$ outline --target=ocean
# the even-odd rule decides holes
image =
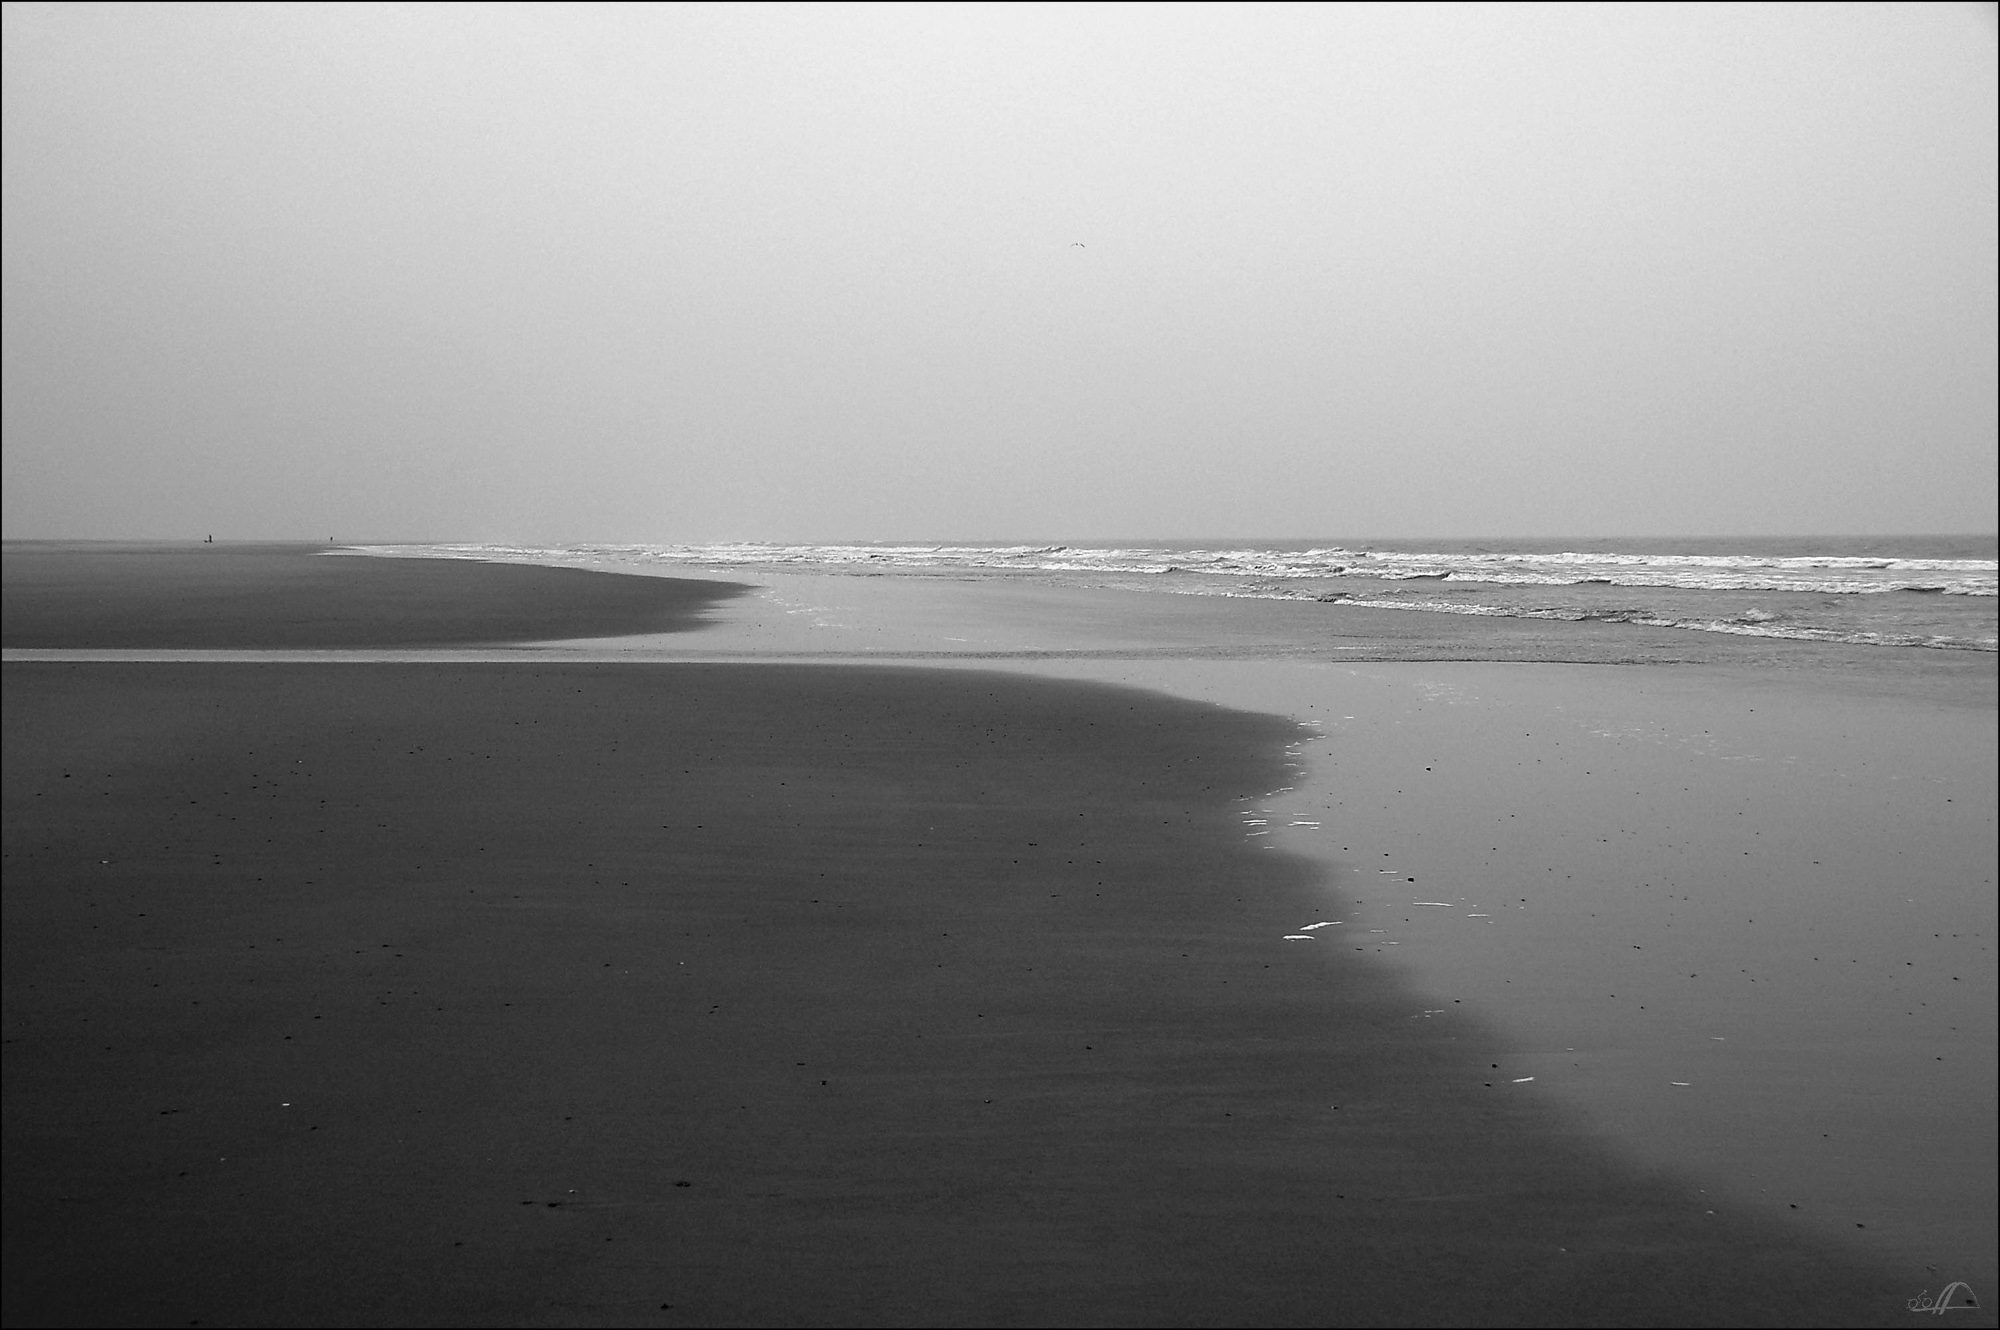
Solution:
[[[574,545],[450,544],[373,547],[384,553],[718,571],[764,569],[883,576],[1031,579],[1161,593],[1295,599],[1418,612],[1560,621],[1610,621],[1762,638],[1992,652],[2000,635],[2000,543],[1992,536],[1604,540],[1600,539],[1433,541],[1367,540],[998,544],[580,544]]]

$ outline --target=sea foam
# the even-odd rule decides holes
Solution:
[[[1990,540],[1922,537],[1903,540],[1827,540],[1821,549],[1801,540],[1660,542],[1667,547],[1577,548],[1563,542],[1461,542],[1205,546],[1186,543],[1123,545],[1003,544],[588,544],[557,546],[466,544],[378,547],[379,552],[601,566],[960,576],[1022,576],[1178,593],[1307,600],[1369,608],[1561,621],[1603,621],[1763,638],[1982,651],[1997,649],[1989,603],[2000,591],[2000,561],[1984,556]]]

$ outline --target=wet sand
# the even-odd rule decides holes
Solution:
[[[1912,1270],[1903,1259],[1700,1189],[1698,1141],[1644,1156],[1590,1117],[1472,988],[1594,977],[1534,968],[1548,937],[1516,928],[1514,948],[1462,947],[1418,921],[1362,950],[1322,940],[1397,903],[1341,882],[1385,835],[1427,882],[1452,878],[1500,765],[1554,749],[1502,742],[1520,696],[1422,697],[1430,729],[1394,688],[1497,685],[1413,665],[1373,680],[1271,654],[1269,632],[1232,660],[1087,639],[1122,620],[1079,592],[1095,630],[1059,614],[874,617],[880,635],[1015,635],[1036,669],[1216,692],[1264,710],[1339,700],[1368,725],[1284,756],[1306,733],[1287,721],[1069,679],[957,669],[661,664],[668,649],[820,654],[871,626],[739,599],[702,633],[407,664],[6,664],[7,1320],[65,1322],[956,1323],[1879,1324],[1906,1320]],[[1254,826],[1272,788],[1317,798],[1316,770],[1349,780],[1350,804],[1310,815],[1347,835],[1337,853],[1304,828]],[[1469,761],[1452,790],[1398,803],[1416,733]],[[1447,1014],[1413,954],[1433,966],[1486,955]],[[1508,845],[1509,864],[1575,864],[1579,845],[1548,838]],[[1601,1027],[1642,1049],[1653,1034],[1621,1015]],[[1271,669],[1318,674],[1257,690]]]
[[[1412,1022],[1410,994],[1368,959],[1273,945],[1269,912],[1312,923],[1314,875],[1242,839],[1238,799],[1283,782],[1287,725],[1143,694],[996,676],[799,667],[36,665],[6,667],[8,1283],[11,1319],[25,1322],[1046,1323],[1876,1323],[1895,1286],[1777,1230],[1721,1213],[1596,1151],[1563,1121],[1496,1086],[1479,1025]]]
[[[0,588],[0,638],[8,648],[319,648],[398,647],[684,631],[703,622],[704,611],[745,589],[723,581],[596,577],[583,570],[498,566],[464,561],[388,561],[328,554],[327,547],[301,544],[149,545],[87,542],[8,542]]]

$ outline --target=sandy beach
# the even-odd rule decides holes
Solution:
[[[1993,657],[1705,640],[1627,624],[1437,623],[1437,616],[1015,585],[769,575],[745,595],[712,583],[425,560],[312,559],[312,573],[422,624],[427,597],[487,605],[444,636],[278,638],[121,614],[117,641],[27,611],[10,546],[5,679],[7,1310],[9,1323],[1030,1324],[1888,1324],[1956,1278],[1991,1302],[1993,1209]],[[536,647],[448,649],[522,638],[508,606],[554,572],[571,621]]]
[[[2000,52],[1993,5],[4,4],[5,169],[0,389],[0,1326],[1907,1326],[2000,1327],[2000,181]]]
[[[595,579],[585,570],[421,561],[392,567],[378,560],[324,559],[325,547],[285,544],[205,546],[48,541],[7,544],[4,640],[9,648],[114,649],[282,649],[400,647],[681,631],[700,622],[704,610],[744,590],[723,580]]]

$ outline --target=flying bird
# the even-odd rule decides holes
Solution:
[[[1072,247],[1086,247],[1083,242],[1072,242]]]

